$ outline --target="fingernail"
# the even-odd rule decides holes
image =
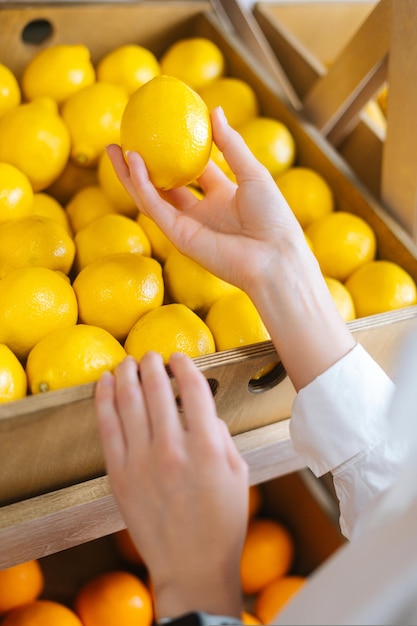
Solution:
[[[104,371],[101,375],[101,376],[99,380],[101,385],[107,386],[111,386],[113,383],[113,376],[111,372],[109,371]]]
[[[228,121],[224,111],[222,107],[220,106],[218,106],[217,109],[219,116],[225,124],[228,124]]]

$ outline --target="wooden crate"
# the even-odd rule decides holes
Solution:
[[[0,540],[6,548],[0,554],[0,567],[29,558],[48,554],[118,530],[122,523],[105,475],[93,409],[94,383],[26,398],[0,407]],[[297,145],[297,164],[313,167],[326,178],[334,191],[337,208],[355,213],[369,222],[377,236],[379,257],[396,261],[417,280],[417,250],[412,240],[382,208],[359,182],[333,147],[309,124],[284,103],[262,66],[255,62],[240,40],[224,29],[207,2],[128,2],[38,4],[2,4],[0,10],[0,61],[14,69],[19,76],[25,64],[39,48],[23,43],[22,34],[27,26],[39,19],[52,26],[52,36],[41,45],[80,41],[89,46],[94,62],[115,46],[134,41],[149,47],[159,56],[170,43],[181,37],[192,35],[208,36],[221,47],[226,57],[228,74],[243,78],[254,87],[259,97],[262,113],[283,121],[293,134]],[[288,428],[294,389],[279,367],[259,383],[254,383],[253,376],[263,366],[279,359],[270,341],[195,359],[197,364],[211,381],[219,416],[226,421],[239,449],[249,463],[252,484],[302,468],[301,461],[292,449]],[[353,321],[348,324],[358,340],[390,374],[394,371],[397,346],[409,330],[417,324],[417,306]]]
[[[300,109],[335,147],[359,178],[385,208],[410,235],[413,240],[417,241],[417,165],[415,154],[417,127],[415,112],[417,93],[415,86],[415,65],[417,58],[417,41],[409,25],[415,23],[417,16],[417,4],[411,0],[373,0],[365,2],[346,2],[257,3],[254,8],[254,18],[281,64],[301,103]],[[389,105],[385,124],[377,123],[367,107],[387,82],[389,86]]]

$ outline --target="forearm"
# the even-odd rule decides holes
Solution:
[[[355,344],[355,339],[340,316],[315,259],[305,245],[289,246],[284,255],[276,255],[258,276],[252,278],[248,291],[264,322],[285,368],[294,386],[297,391],[313,380],[351,350]]]

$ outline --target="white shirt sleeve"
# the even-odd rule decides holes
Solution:
[[[329,471],[333,474],[335,489],[340,502],[340,523],[342,531],[349,539],[358,515],[374,497],[391,485],[404,458],[404,451],[390,435],[388,409],[396,386],[361,345],[357,344],[353,350],[299,392],[294,401],[290,426],[291,437],[295,449],[315,475],[319,476]]]

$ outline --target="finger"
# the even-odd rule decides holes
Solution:
[[[95,388],[94,402],[97,419],[98,428],[107,467],[111,471],[113,467],[119,467],[123,462],[126,452],[126,439],[122,423],[120,422],[115,403],[115,381],[113,375],[109,372],[104,372],[98,381]]]
[[[216,107],[211,114],[214,141],[223,154],[228,164],[234,173],[239,184],[245,179],[260,175],[263,177],[267,174],[267,170],[255,157],[240,134],[228,124],[227,120],[221,107]]]
[[[165,200],[178,209],[183,211],[185,210],[192,209],[199,201],[190,189],[186,187],[181,187],[179,188],[175,188],[170,190],[160,191],[160,196]]]
[[[235,443],[230,433],[229,429],[227,425],[224,421],[219,418],[219,428],[222,433],[225,448],[228,460],[231,467],[235,470],[240,471],[245,471],[248,475],[248,466],[237,448]]]
[[[183,434],[183,427],[179,418],[177,405],[171,383],[161,355],[151,351],[146,354],[142,359],[140,363],[140,374],[142,383],[142,387],[154,438],[156,442],[164,439],[174,444],[182,438]]]
[[[198,183],[206,194],[210,189],[218,188],[221,186],[225,187],[229,187],[231,192],[235,192],[236,186],[231,180],[220,168],[214,161],[210,160],[204,171],[198,179]]]
[[[129,168],[124,157],[120,146],[114,144],[107,146],[106,150],[118,178],[121,183],[132,198],[135,203],[140,208],[138,198],[130,176]]]
[[[115,371],[115,389],[116,405],[120,420],[123,426],[126,442],[126,448],[127,452],[131,451],[136,455],[141,447],[148,445],[152,437],[152,425],[149,417],[146,403],[138,374],[138,363],[132,356],[128,356],[118,365]]]
[[[169,363],[171,369],[176,379],[178,385],[181,401],[185,416],[186,421],[187,431],[202,434],[205,438],[211,434],[217,423],[217,413],[216,408],[211,390],[207,380],[201,371],[199,371],[192,359],[181,353],[176,353],[171,356]]]

